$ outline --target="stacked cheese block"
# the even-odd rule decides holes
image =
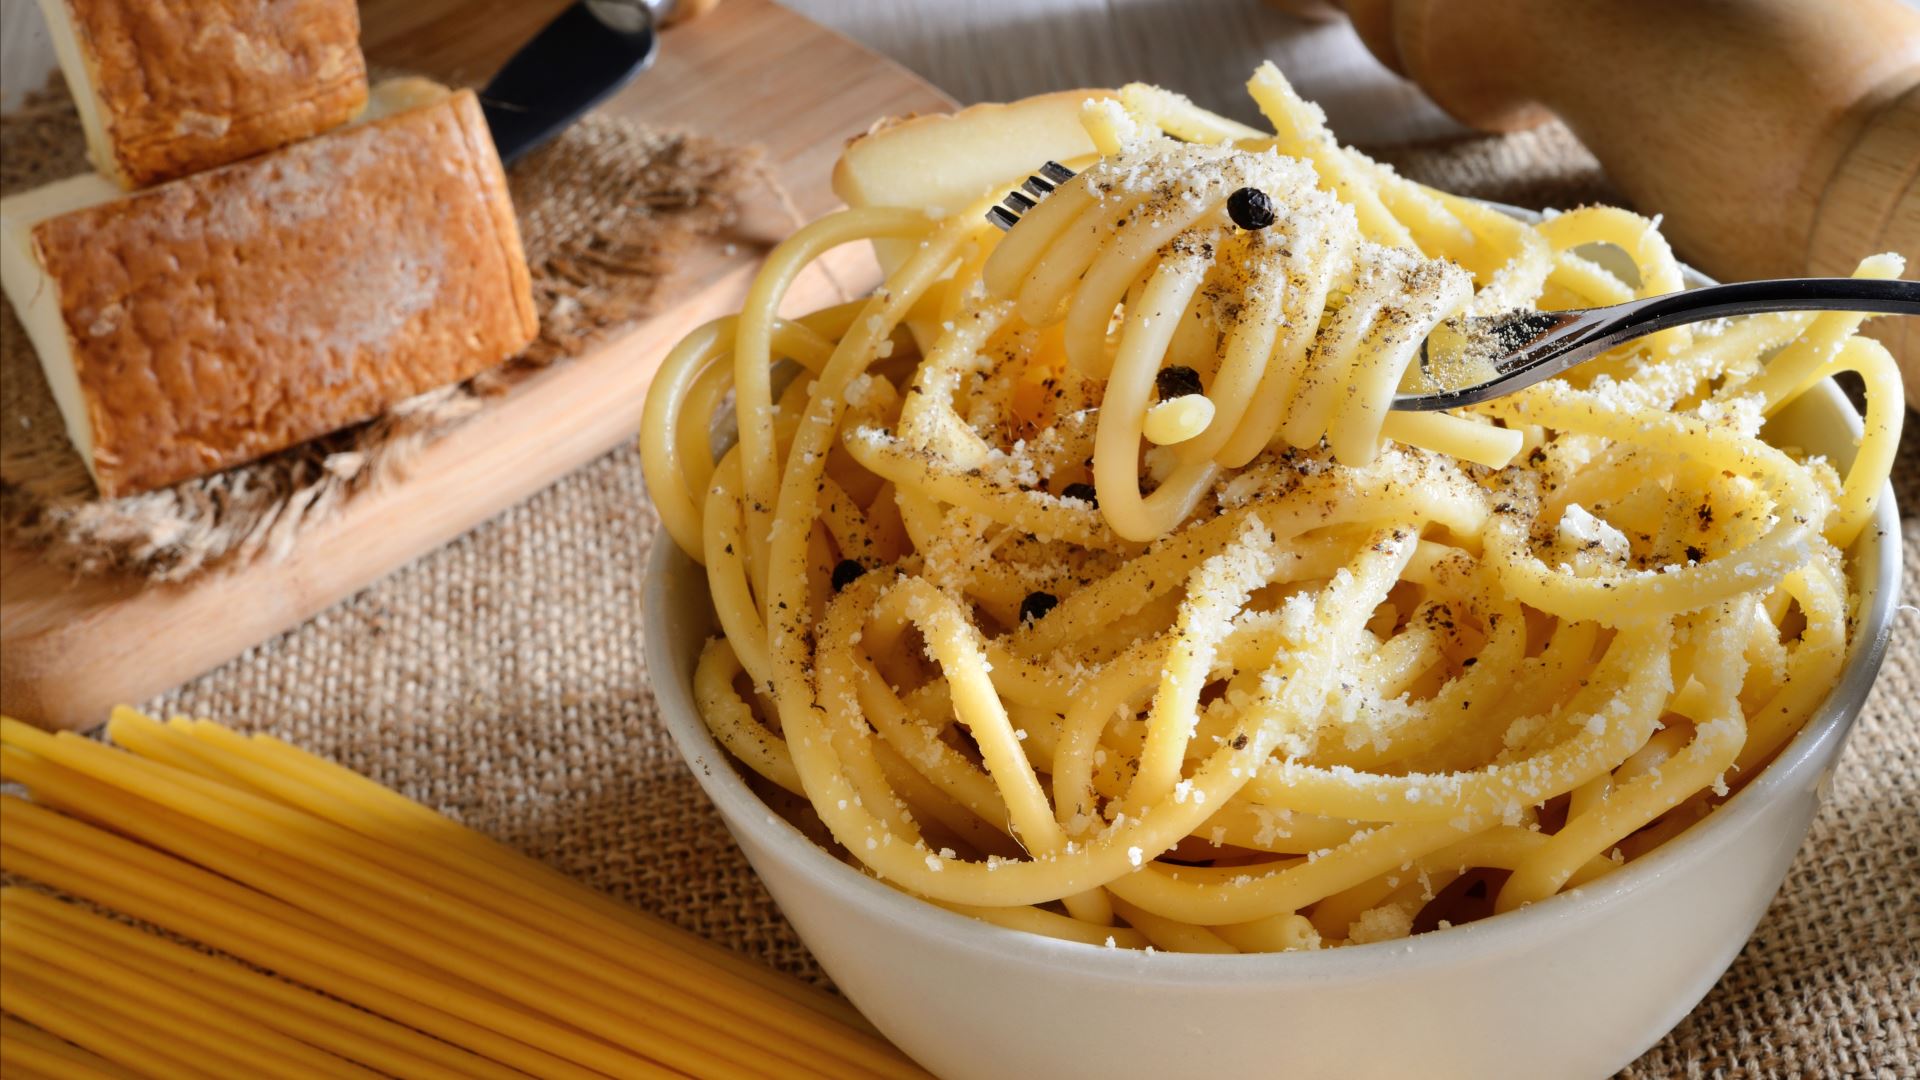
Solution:
[[[37,352],[73,443],[107,498],[142,492],[239,464],[376,415],[399,400],[473,375],[521,351],[537,331],[528,273],[502,167],[474,95],[413,78],[368,89],[353,0],[42,0],[97,171],[0,200],[0,281]]]

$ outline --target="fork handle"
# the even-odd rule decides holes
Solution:
[[[1774,312],[1824,310],[1920,316],[1920,282],[1895,279],[1831,278],[1792,278],[1731,283],[1660,295],[1615,306],[1606,310],[1620,313],[1606,331],[1614,344],[1676,326],[1718,318]]]

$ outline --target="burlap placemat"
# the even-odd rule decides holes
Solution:
[[[659,725],[642,652],[639,583],[655,524],[631,447],[615,451],[461,540],[148,707],[274,732],[389,783],[635,904],[785,970],[821,982],[824,978],[752,874]],[[1632,1077],[1781,1076],[1914,1076],[1920,1064],[1920,609],[1909,607],[1899,615],[1892,654],[1835,776],[1830,797],[1779,899],[1734,967],[1693,1014],[1625,1074]],[[1406,172],[1459,191],[1533,206],[1567,205],[1608,195],[1592,161],[1563,131],[1551,130],[1390,154]],[[1920,507],[1920,437],[1910,428],[1895,471],[1904,505]],[[1908,557],[1903,598],[1920,603],[1920,520],[1901,530]]]
[[[367,490],[400,478],[416,452],[539,368],[582,354],[606,334],[650,312],[679,252],[693,238],[731,225],[746,192],[772,183],[755,150],[592,115],[516,165],[508,175],[531,276],[541,335],[522,355],[457,386],[439,388],[402,402],[370,421],[220,473],[136,496],[99,500],[84,465],[73,449],[26,335],[7,304],[0,317],[0,541],[34,549],[43,561],[81,575],[115,573],[175,583],[243,560],[283,558],[306,531]],[[0,195],[15,194],[86,170],[81,123],[71,100],[58,80],[24,109],[0,118]]]

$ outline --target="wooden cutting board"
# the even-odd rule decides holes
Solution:
[[[402,482],[354,499],[333,520],[309,531],[284,561],[256,563],[175,586],[152,586],[122,578],[74,580],[20,550],[0,550],[0,712],[46,726],[83,729],[103,721],[111,704],[139,702],[203,673],[317,613],[518,502],[636,434],[647,386],[662,355],[686,330],[739,305],[758,259],[791,223],[783,213],[750,214],[737,235],[713,238],[688,252],[657,315],[586,355],[533,376],[425,450]],[[843,143],[883,115],[947,110],[949,98],[891,62],[767,0],[726,0],[715,11],[665,31],[656,65],[602,109],[609,114],[758,146],[802,213],[813,217],[836,206],[827,178]],[[479,83],[566,3],[562,0],[373,0],[363,5],[363,42],[372,65],[423,72],[451,82]],[[822,273],[795,283],[794,307],[816,306],[875,283],[878,272],[865,252],[848,248]]]

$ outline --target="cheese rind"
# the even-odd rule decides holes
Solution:
[[[33,227],[43,220],[113,200],[122,194],[117,186],[98,174],[86,173],[0,200],[0,283],[38,355],[43,358],[42,367],[72,443],[91,469],[92,433],[83,397],[71,359],[72,344],[60,311],[58,290],[48,283],[33,248]]]
[[[366,103],[367,83],[356,4],[346,0],[40,0],[61,65],[83,122],[94,167],[124,187],[134,188],[222,165],[328,130],[352,118]]]
[[[474,95],[465,90],[387,117],[324,135],[261,157],[73,210],[67,199],[100,195],[101,182],[69,181],[0,202],[6,293],[26,323],[75,443],[105,496],[148,490],[243,462],[378,414],[401,399],[468,377],[524,349],[538,330],[528,273],[502,170]]]

